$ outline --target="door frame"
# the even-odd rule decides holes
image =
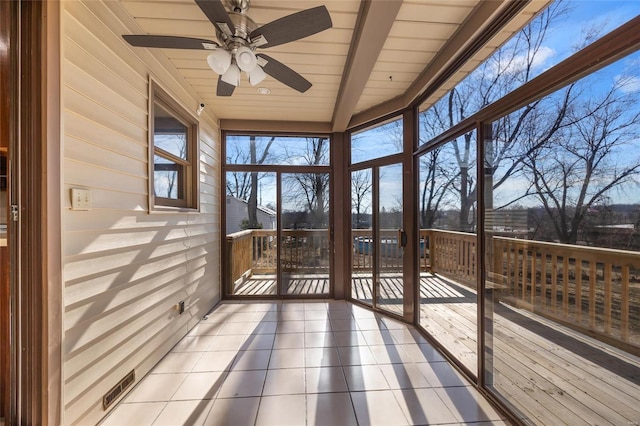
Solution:
[[[221,300],[250,300],[265,299],[269,300],[292,299],[326,299],[341,295],[341,291],[336,292],[335,267],[336,263],[335,254],[334,201],[336,176],[333,163],[336,150],[340,149],[333,134],[322,134],[314,133],[294,135],[280,132],[241,132],[221,130],[221,158],[226,159],[226,142],[227,136],[271,136],[328,137],[330,165],[261,165],[251,164],[241,165],[235,164],[229,165],[223,160],[220,169],[221,195],[221,219],[220,226],[222,238],[220,247],[221,259]],[[228,260],[226,241],[226,180],[228,172],[247,172],[274,173],[276,181],[276,201],[277,221],[276,238],[279,243],[281,236],[281,175],[285,174],[306,173],[329,173],[329,247],[330,253],[329,292],[324,294],[298,295],[289,295],[281,292],[281,269],[279,263],[280,249],[278,249],[278,264],[276,274],[276,295],[259,295],[253,296],[235,295],[231,293],[231,284],[228,280],[230,266]]]
[[[330,169],[324,166],[322,171],[317,165],[313,170],[305,169],[299,169],[295,166],[298,171],[290,171],[294,169],[289,167],[289,170],[279,171],[276,172],[277,202],[276,210],[277,214],[277,228],[276,233],[277,243],[277,281],[276,285],[277,291],[277,296],[284,299],[301,298],[333,298],[335,293],[334,280],[334,259],[333,252],[334,240],[333,235],[334,231],[333,224],[333,209],[334,203],[332,197],[332,174]],[[282,194],[283,189],[282,180],[282,175],[304,174],[326,174],[329,176],[328,189],[329,200],[328,223],[328,227],[327,231],[329,235],[328,241],[329,257],[329,291],[326,293],[315,293],[304,295],[289,294],[285,292],[283,278],[285,274],[282,269],[281,255],[283,226],[282,225],[282,207],[283,209]]]
[[[372,266],[372,301],[371,305],[357,299],[349,292],[349,299],[377,311],[397,318],[409,323],[413,321],[414,311],[413,307],[414,299],[412,281],[413,273],[412,262],[407,259],[413,256],[412,238],[414,233],[406,226],[411,222],[407,222],[407,208],[413,205],[407,203],[407,163],[402,153],[360,163],[349,168],[348,172],[351,183],[351,173],[364,170],[370,170],[372,183],[371,191],[372,197],[372,214],[371,223],[372,237],[375,242],[373,251]],[[403,313],[400,314],[378,307],[379,265],[378,249],[380,242],[380,222],[379,218],[380,178],[380,168],[399,164],[402,168],[403,211],[402,215],[403,229],[407,239],[407,243],[403,250],[402,274],[403,280]],[[349,289],[351,288],[353,257],[353,250],[351,249],[348,275]],[[350,237],[348,243],[351,247],[354,238]],[[352,230],[352,220],[347,221]]]
[[[61,230],[60,105],[60,3],[56,1],[16,1],[2,3],[3,15],[10,17],[8,37],[6,56],[9,63],[8,83],[9,87],[9,109],[1,112],[10,121],[2,136],[8,138],[9,165],[11,177],[8,187],[8,204],[17,206],[17,221],[8,220],[7,233],[9,249],[9,298],[11,339],[9,346],[10,393],[4,401],[7,415],[4,421],[8,424],[62,424],[62,363],[61,350],[62,322],[61,257],[60,238]]]

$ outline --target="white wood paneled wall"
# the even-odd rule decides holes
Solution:
[[[148,83],[150,74],[182,104],[195,110],[199,101],[192,90],[163,60],[145,49],[131,48],[120,35],[131,32],[131,25],[117,13],[118,4],[90,1],[61,2],[62,36],[63,173],[64,193],[63,217],[64,335],[63,340],[64,410],[63,423],[68,424],[95,424],[106,414],[102,407],[102,396],[133,368],[138,380],[220,299],[219,247],[220,233],[220,151],[217,118],[203,114],[200,121],[200,213],[148,213],[148,146],[147,137]],[[89,211],[73,211],[70,207],[70,188],[87,188],[92,192],[93,208]],[[180,316],[174,307],[182,299],[188,310]]]

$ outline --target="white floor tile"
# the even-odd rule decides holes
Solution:
[[[259,335],[266,334],[275,334],[276,332],[278,323],[275,321],[269,321],[263,320],[255,323],[249,331],[249,334],[255,334]]]
[[[305,366],[308,367],[337,366],[341,366],[341,361],[338,352],[336,348],[307,348],[304,350],[305,354]]]
[[[272,332],[271,334],[252,334],[248,336],[241,346],[240,350],[271,350],[273,347],[275,336]]]
[[[331,332],[331,325],[329,320],[326,319],[322,320],[316,320],[304,321],[305,333],[324,332]]]
[[[387,364],[407,362],[411,362],[409,355],[398,345],[373,345],[369,346],[369,348],[373,354],[375,359],[378,364]]]
[[[192,372],[202,372],[225,371],[229,370],[234,360],[237,353],[236,351],[217,351],[213,352],[204,352],[201,357],[192,369]]]
[[[177,390],[189,374],[183,373],[176,374],[151,374],[144,377],[125,399],[125,402],[153,402],[168,401]]]
[[[418,363],[431,362],[441,362],[446,360],[431,344],[404,344],[400,345],[404,351],[408,354],[412,362]]]
[[[416,366],[425,378],[430,382],[433,387],[444,387],[467,386],[470,384],[454,367],[447,362],[433,362],[431,363],[417,363]]]
[[[152,373],[186,373],[190,372],[202,356],[204,352],[169,352],[154,368]]]
[[[410,389],[431,387],[430,383],[421,373],[417,367],[413,364],[403,363],[405,364],[391,364],[379,365],[380,368],[391,389]]]
[[[231,398],[244,397],[261,396],[266,376],[266,370],[248,370],[246,371],[232,371],[228,373],[218,395],[218,398]]]
[[[496,411],[480,394],[477,390],[470,386],[460,387],[440,388],[434,389],[440,398],[458,420],[463,423],[485,421],[501,420],[501,416]]]
[[[367,343],[364,337],[360,331],[334,331],[334,336],[337,346],[366,346]]]
[[[351,396],[354,404],[358,423],[362,425],[383,426],[388,426],[392,425],[397,426],[409,424],[408,420],[405,416],[392,391],[378,391],[374,392],[351,392]]]
[[[358,331],[359,329],[357,324],[353,318],[348,319],[331,319],[330,321],[331,327],[334,332],[339,331]]]
[[[300,426],[305,424],[306,420],[306,399],[305,395],[281,395],[279,396],[267,396],[262,398],[260,404],[256,421],[256,426]]]
[[[104,421],[99,425],[104,426],[119,426],[130,425],[143,426],[152,425],[155,420],[162,411],[166,404],[166,402],[156,402],[154,403],[121,403],[116,407],[112,411]]]
[[[207,350],[209,346],[215,337],[216,336],[205,335],[200,336],[187,336],[182,339],[172,350],[172,352],[201,352]]]
[[[239,351],[230,370],[264,370],[268,367],[271,354],[271,350],[259,350],[253,351]]]
[[[344,392],[348,390],[344,373],[341,367],[321,367],[317,368],[305,368],[306,380],[306,392],[309,393]]]
[[[328,322],[328,314],[326,310],[308,310],[304,312],[304,319],[307,321],[315,321],[319,320]]]
[[[217,399],[213,402],[213,406],[204,424],[207,426],[230,426],[253,425],[256,419],[260,398],[256,397],[251,397],[247,398],[243,398]]]
[[[265,384],[263,391],[263,396],[270,395],[280,395],[303,394],[305,393],[305,370],[301,368],[295,369],[283,369],[269,370],[267,373]]]
[[[225,336],[214,336],[210,344],[207,349],[207,351],[216,351],[237,350],[241,347],[247,337],[243,335],[227,335]]]
[[[281,334],[276,334],[274,342],[273,349],[299,349],[304,348],[304,333],[283,333]]]
[[[363,330],[362,334],[367,342],[368,345],[377,345],[394,344],[396,343],[393,338],[389,330],[384,329],[382,330]]]
[[[383,425],[502,422],[501,417],[455,368],[412,327],[343,301],[287,301],[268,303],[241,302],[224,303],[191,331],[120,404],[105,421],[106,425],[188,424],[193,425],[356,425]]]
[[[223,372],[199,372],[197,373],[190,373],[178,389],[171,398],[171,400],[195,400],[210,399],[214,398],[220,389],[227,373]]]
[[[335,347],[336,343],[333,334],[330,332],[322,332],[318,333],[304,333],[305,343],[305,348],[318,348]]]
[[[284,333],[304,333],[304,321],[300,320],[292,321],[291,319],[286,321],[279,321],[276,331],[277,334]]]
[[[451,412],[439,397],[434,389],[423,388],[425,389],[416,389],[394,390],[393,392],[403,412],[411,424],[431,424],[456,423],[459,421]]]
[[[351,391],[363,391],[384,390],[391,389],[378,365],[364,365],[362,366],[344,366],[343,369],[350,392]]]
[[[255,312],[239,312],[228,315],[226,321],[227,323],[232,322],[252,322],[256,321],[257,316]]]
[[[324,394],[307,395],[307,425],[328,426],[357,426],[357,422],[354,409],[349,393],[324,393]]]
[[[189,400],[187,401],[170,401],[165,407],[153,424],[155,426],[164,426],[187,425],[199,426],[203,425],[206,418],[211,408],[213,400]]]
[[[271,351],[271,356],[268,368],[271,369],[296,368],[303,368],[305,355],[304,349],[280,349]]]
[[[377,363],[376,359],[371,351],[368,346],[349,346],[347,347],[338,347],[338,350],[342,365],[344,366],[355,365],[372,365]]]

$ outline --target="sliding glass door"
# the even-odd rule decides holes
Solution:
[[[403,315],[403,256],[407,237],[403,229],[403,199],[402,164],[393,164],[377,168],[377,202],[376,239],[376,271],[375,275],[376,291],[376,306],[399,315]]]
[[[226,225],[226,242],[224,248],[224,276],[227,296],[271,297],[325,297],[331,294],[332,241],[330,231],[330,147],[328,138],[321,136],[308,137],[239,135],[226,137],[225,174],[226,200],[224,212]]]
[[[353,171],[351,175],[352,205],[352,297],[362,302],[399,315],[403,315],[403,257],[406,235],[403,230],[402,163],[388,165]]]
[[[329,293],[330,271],[330,262],[329,191],[329,173],[288,173],[281,175],[281,199],[280,220],[281,226],[279,250],[281,295],[325,295]]]

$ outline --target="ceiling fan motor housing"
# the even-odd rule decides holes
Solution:
[[[250,0],[225,0],[228,10],[239,13],[244,13],[249,9],[250,5]]]
[[[230,35],[224,33],[217,28],[216,29],[218,40],[231,51],[239,47],[246,46],[251,48],[249,38],[249,34],[259,27],[249,16],[240,13],[230,12],[228,15],[234,25],[233,33]]]

